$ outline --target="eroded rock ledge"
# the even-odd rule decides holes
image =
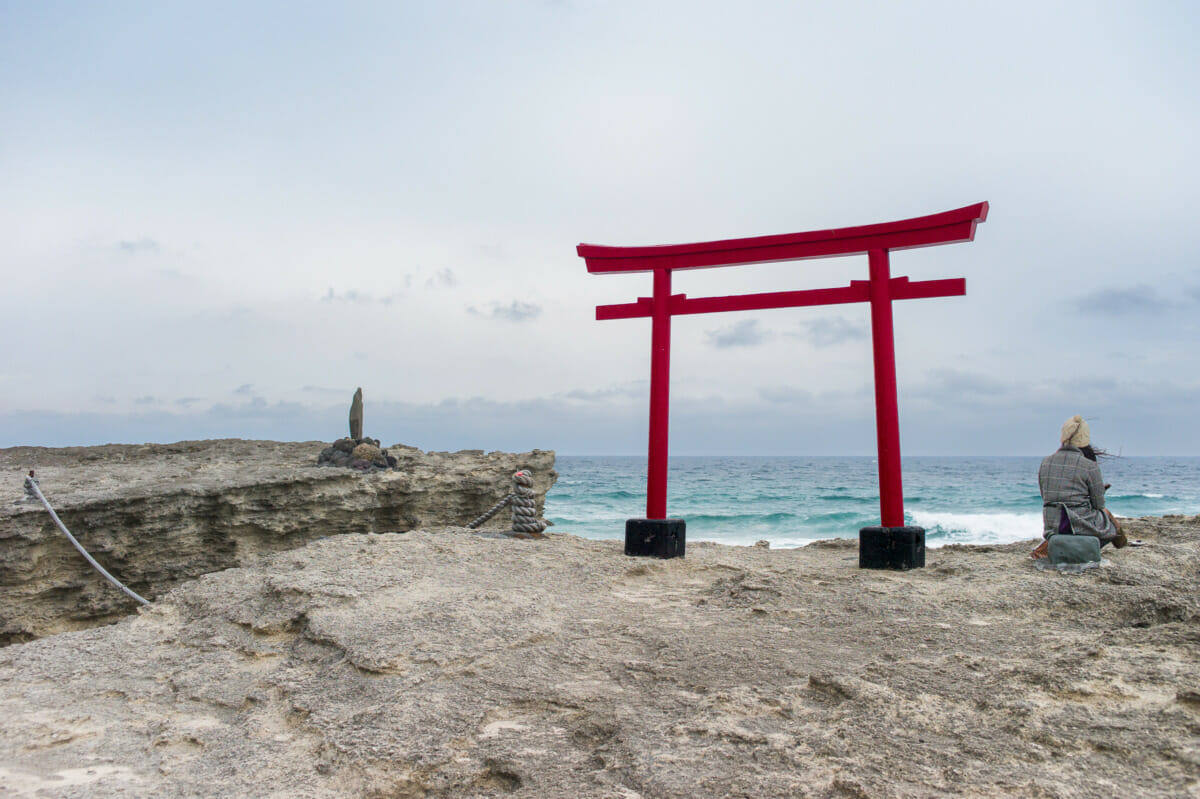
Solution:
[[[553,533],[543,540],[498,540],[457,527],[378,535],[338,535],[182,584],[120,623],[0,649],[0,795],[66,797],[104,796],[510,799],[716,799],[724,797],[1175,797],[1200,795],[1200,517],[1130,520],[1128,531],[1147,545],[1108,552],[1104,567],[1072,576],[1037,570],[1027,556],[1031,543],[929,550],[926,568],[901,573],[858,569],[853,539],[782,550],[689,542],[686,559],[625,558],[621,544]]]
[[[0,645],[111,622],[135,610],[135,603],[103,580],[74,550],[38,502],[21,502],[23,477],[30,468],[36,469],[42,490],[73,534],[113,575],[150,600],[184,579],[253,562],[261,555],[292,549],[332,534],[402,532],[422,527],[466,524],[511,490],[511,473],[523,468],[533,472],[539,512],[555,479],[554,452],[537,450],[520,454],[474,451],[425,453],[399,444],[388,449],[398,459],[397,471],[369,474],[315,465],[323,442],[290,443],[228,439],[157,445],[116,445],[58,449],[23,447],[0,450],[0,470],[6,487],[0,507]],[[492,521],[502,528],[507,517],[502,513]]]

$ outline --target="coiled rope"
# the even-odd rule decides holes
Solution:
[[[149,601],[145,599],[121,583],[106,570],[85,550],[65,526],[41,491],[36,479],[32,473],[24,479],[26,496],[33,495],[41,502],[59,528],[66,536],[72,544],[99,573],[114,586],[136,601],[143,605],[148,605]]]
[[[501,509],[507,505],[512,505],[512,528],[513,532],[540,533],[546,529],[548,523],[538,517],[536,506],[536,496],[532,488],[533,484],[532,474],[525,469],[513,474],[513,491],[490,508],[483,514],[468,524],[468,528],[474,529],[492,517]]]
[[[538,518],[536,507],[536,498],[533,489],[533,479],[530,472],[523,470],[517,472],[513,475],[514,489],[512,496],[512,529],[516,532],[540,533],[548,527],[545,520]]]
[[[474,520],[466,525],[469,528],[473,529],[484,523],[512,501],[515,495],[510,493]]]

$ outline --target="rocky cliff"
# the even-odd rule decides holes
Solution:
[[[417,528],[466,524],[511,490],[511,475],[521,468],[533,472],[539,510],[556,477],[553,452],[536,450],[519,454],[475,451],[428,453],[398,444],[388,450],[398,461],[396,470],[370,474],[316,465],[322,442],[284,443],[263,441],[217,440],[158,445],[120,445],[55,449],[22,447],[0,450],[0,470],[9,499],[0,506],[0,643],[7,644],[111,622],[134,611],[136,603],[103,580],[69,544],[39,502],[21,501],[24,474],[35,468],[42,490],[69,529],[102,565],[137,593],[151,600],[183,580],[255,561],[261,555],[292,549],[326,536],[345,533],[402,532]],[[503,529],[508,515],[503,510],[492,522]]]

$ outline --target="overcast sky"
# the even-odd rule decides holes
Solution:
[[[67,445],[222,437],[332,440],[345,434],[353,389],[364,388],[366,434],[427,449],[551,449],[576,455],[645,452],[649,366],[649,320],[595,321],[593,307],[650,294],[650,275],[588,275],[576,244],[665,244],[842,227],[909,218],[989,200],[992,211],[973,242],[893,253],[893,274],[919,279],[966,277],[968,296],[896,303],[895,319],[904,454],[1042,454],[1054,449],[1062,420],[1077,412],[1090,419],[1096,444],[1127,455],[1200,454],[1200,236],[1195,218],[1200,207],[1200,7],[1190,2],[686,2],[66,3],[0,1],[0,332],[0,445]],[[679,454],[871,454],[875,445],[869,316],[866,304],[678,317],[673,323],[672,452]],[[840,286],[867,276],[865,256],[680,273],[673,288],[690,296]]]

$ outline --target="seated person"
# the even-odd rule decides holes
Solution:
[[[1111,543],[1117,548],[1125,547],[1127,539],[1110,511],[1106,510],[1104,493],[1108,486],[1104,483],[1097,461],[1097,452],[1091,446],[1089,425],[1077,414],[1064,423],[1060,435],[1061,447],[1041,462],[1038,475],[1039,488],[1043,501],[1044,539],[1059,533],[1096,536],[1104,544]],[[1045,557],[1046,540],[1033,553],[1034,558]]]

